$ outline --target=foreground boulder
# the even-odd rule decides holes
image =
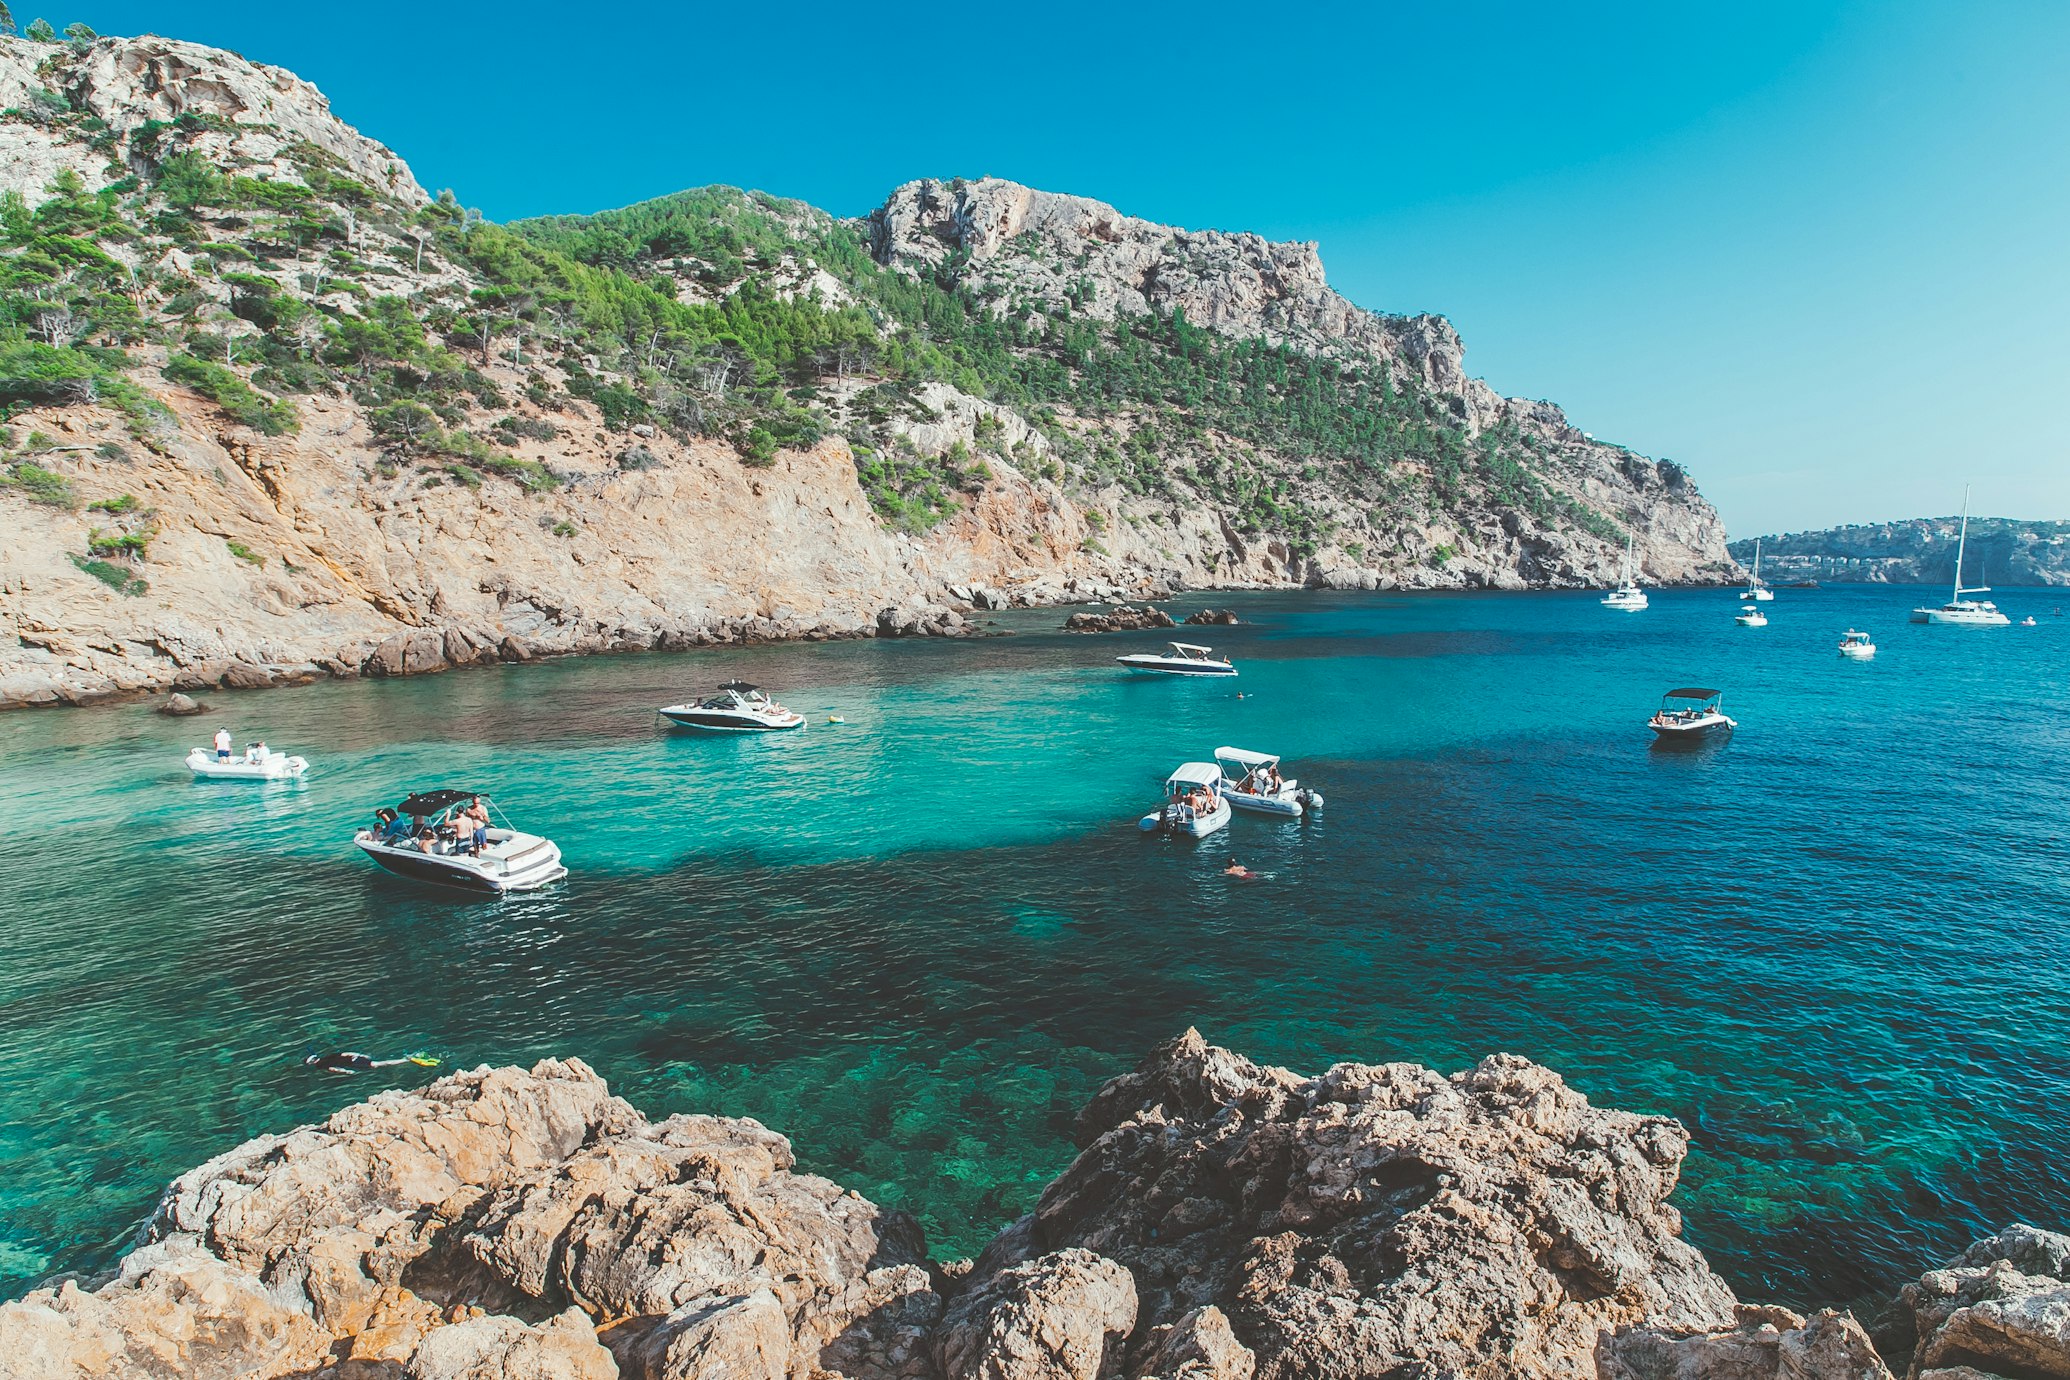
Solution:
[[[1696,1250],[1679,1240],[1680,1215],[1667,1204],[1688,1140],[1675,1121],[1596,1109],[1552,1072],[1512,1056],[1495,1056],[1450,1079],[1415,1065],[1340,1065],[1312,1079],[1254,1065],[1187,1032],[1099,1093],[1078,1121],[1082,1154],[1045,1192],[1021,1237],[1028,1249],[1087,1248],[1126,1265],[1137,1281],[1141,1326],[1158,1327],[1210,1303],[1225,1310],[1264,1380],[1412,1373],[1591,1376],[1600,1333],[1643,1321],[1683,1332],[1731,1327],[1735,1298]]]
[[[2015,1224],[1996,1236],[1975,1243],[1942,1268],[1931,1271],[1899,1292],[1895,1337],[1885,1345],[1912,1343],[1908,1380],[1967,1380],[1968,1374],[2002,1377],[2006,1380],[2070,1380],[2070,1235]]]
[[[1597,1355],[1600,1380],[1784,1380],[1892,1380],[1891,1372],[1879,1356],[1867,1334],[1851,1315],[1826,1309],[1807,1319],[1780,1307],[1740,1307],[1735,1327],[1725,1330],[1675,1336],[1642,1326],[1604,1335]]]

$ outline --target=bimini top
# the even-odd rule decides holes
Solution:
[[[425,818],[439,813],[458,803],[484,794],[480,792],[448,789],[440,789],[414,793],[397,806],[398,813],[417,818]]]
[[[1674,699],[1708,700],[1722,696],[1722,690],[1697,687],[1686,687],[1669,691],[1663,698]]]
[[[1179,642],[1172,642],[1168,644],[1174,651],[1182,653],[1197,653],[1203,656],[1210,654],[1212,650],[1209,646]]]
[[[1216,765],[1196,762],[1183,764],[1170,774],[1167,784],[1181,783],[1211,786],[1219,784],[1222,779],[1221,771]]]
[[[759,687],[753,684],[738,681],[734,681],[719,685],[718,690],[738,692],[743,694],[757,691]]]
[[[1251,767],[1275,764],[1280,760],[1279,755],[1255,752],[1227,746],[1215,749],[1215,755],[1218,760],[1232,761]]]

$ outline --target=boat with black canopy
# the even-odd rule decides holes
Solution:
[[[1684,687],[1671,690],[1664,695],[1660,708],[1648,723],[1662,742],[1695,742],[1730,732],[1737,722],[1722,713],[1722,691],[1704,687]]]
[[[804,726],[805,718],[777,703],[758,687],[745,682],[735,681],[720,686],[716,693],[703,699],[660,708],[657,712],[675,726],[710,732],[741,733],[791,730]]]
[[[567,876],[558,846],[546,837],[514,830],[485,794],[473,791],[438,789],[413,793],[394,807],[376,811],[377,825],[356,830],[353,841],[370,859],[392,873],[415,880],[494,894],[537,889]]]

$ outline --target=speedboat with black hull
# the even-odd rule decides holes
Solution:
[[[708,732],[741,733],[781,731],[799,728],[805,724],[804,717],[775,702],[756,685],[736,681],[720,686],[716,693],[704,699],[661,708],[658,712],[676,726]]]
[[[377,825],[355,831],[354,842],[368,857],[388,871],[410,879],[491,894],[539,889],[568,875],[557,844],[545,837],[485,823],[493,809],[488,797],[469,791],[442,789],[414,793],[394,807],[376,811]]]
[[[1708,688],[1684,687],[1667,692],[1658,711],[1648,723],[1662,743],[1699,742],[1731,732],[1737,723],[1723,714],[1721,707],[1722,691]]]
[[[1300,787],[1296,780],[1282,777],[1279,771],[1280,758],[1276,755],[1225,746],[1215,749],[1216,761],[1223,774],[1225,796],[1232,807],[1240,810],[1289,818],[1299,818],[1309,811],[1319,811],[1323,803],[1320,793]]]
[[[1196,677],[1235,676],[1239,673],[1230,661],[1216,658],[1210,647],[1172,641],[1164,653],[1140,653],[1116,657],[1117,662],[1133,673]]]
[[[1212,763],[1184,763],[1166,780],[1164,805],[1157,811],[1144,815],[1139,822],[1139,828],[1144,831],[1200,838],[1224,828],[1233,814],[1224,791],[1225,783],[1220,768]]]

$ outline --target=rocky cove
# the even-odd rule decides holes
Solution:
[[[1374,313],[1329,288],[1317,246],[1157,225],[1098,202],[993,179],[908,182],[868,216],[846,220],[766,194],[707,188],[616,212],[498,226],[419,186],[400,155],[341,120],[307,81],[221,50],[152,35],[51,44],[0,35],[0,188],[21,201],[5,248],[16,327],[1,342],[0,706],[82,703],[152,691],[265,686],[330,676],[410,674],[477,662],[727,641],[955,631],[973,611],[1216,588],[1501,589],[1581,587],[1614,581],[1627,533],[1649,582],[1714,583],[1736,575],[1717,516],[1683,469],[1593,438],[1548,402],[1503,397],[1465,371],[1463,341],[1443,317]]]
[[[1449,1077],[1412,1064],[1339,1064],[1313,1077],[1259,1065],[1187,1031],[1102,1088],[1076,1115],[1077,1159],[973,1260],[933,1261],[916,1222],[798,1168],[790,1141],[754,1121],[683,1113],[650,1121],[577,1059],[464,1072],[347,1107],[320,1125],[256,1138],[177,1178],[109,1279],[56,1281],[0,1308],[0,1351],[19,1380],[122,1376],[583,1380],[630,1377],[1072,1380],[1421,1376],[1907,1380],[2027,1380],[2070,1375],[2070,1238],[2018,1224],[1926,1272],[1872,1317],[1741,1302],[1681,1235],[1671,1197],[1690,1137],[1675,1120],[1596,1108],[1547,1068],[1499,1054]]]

